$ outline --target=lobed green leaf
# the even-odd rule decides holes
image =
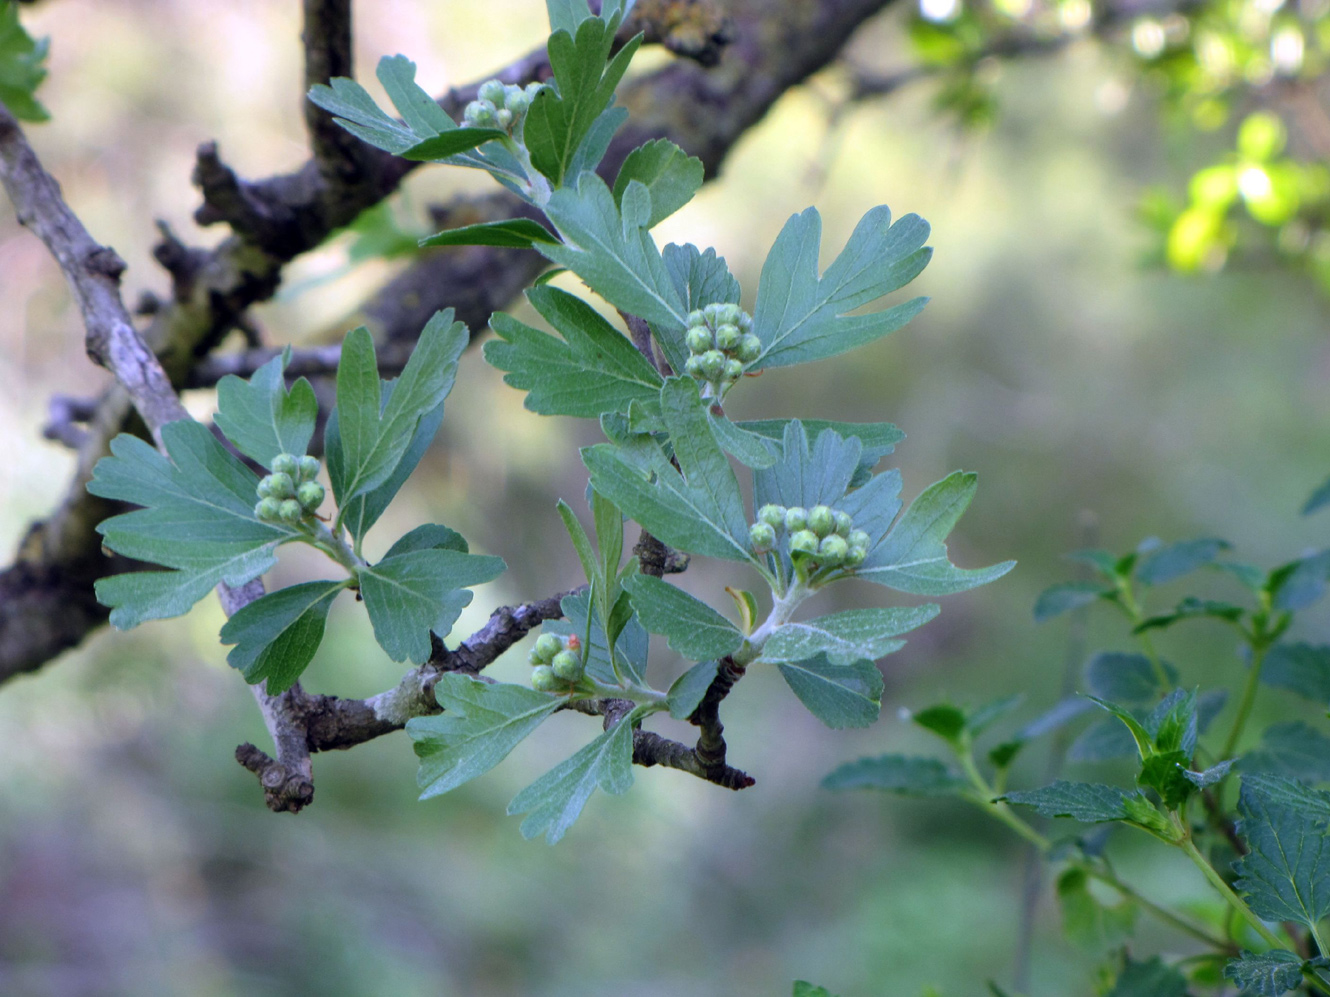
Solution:
[[[220,643],[236,645],[228,654],[228,663],[242,672],[246,682],[254,685],[266,680],[268,695],[275,695],[291,687],[313,658],[323,638],[328,613],[334,598],[350,584],[345,579],[308,582],[287,587],[267,594],[241,608],[227,620],[220,632]]]
[[[218,382],[216,424],[239,450],[265,467],[270,467],[273,457],[283,453],[305,455],[314,430],[318,412],[318,403],[309,381],[302,377],[296,381],[288,393],[283,375],[289,353],[274,358],[263,365],[246,381],[234,375],[227,375]]]

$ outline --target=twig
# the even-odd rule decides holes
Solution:
[[[160,446],[160,428],[169,422],[188,417],[159,362],[140,337],[122,301],[119,284],[125,265],[115,251],[96,242],[64,202],[58,184],[43,168],[15,118],[0,105],[0,178],[20,222],[42,240],[60,267],[82,315],[87,353],[93,360],[110,371],[127,392]]]

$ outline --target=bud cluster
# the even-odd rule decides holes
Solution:
[[[566,692],[581,681],[584,675],[584,667],[581,655],[581,641],[576,635],[562,636],[551,633],[543,633],[537,640],[530,653],[529,660],[534,667],[531,679],[533,690],[544,692]]]
[[[314,515],[326,496],[324,487],[314,480],[320,470],[320,462],[313,456],[297,456],[290,454],[280,454],[271,461],[272,473],[261,479],[256,489],[259,500],[254,509],[257,518],[266,522],[278,522],[293,526],[307,515]]]
[[[762,351],[761,341],[751,331],[754,320],[737,305],[715,303],[689,313],[686,341],[691,355],[686,363],[685,373],[700,381],[711,383],[723,390],[739,379],[745,366],[758,358]]]
[[[472,127],[496,128],[511,132],[528,110],[542,84],[533,82],[525,88],[514,85],[506,85],[496,79],[491,79],[479,87],[477,98],[466,105],[463,114],[463,124]]]
[[[791,557],[808,564],[814,571],[823,568],[855,568],[866,559],[870,537],[865,531],[854,529],[851,515],[820,504],[809,509],[768,504],[759,508],[757,521],[750,527],[750,539],[756,552],[760,554],[775,549],[781,533],[788,532]]]

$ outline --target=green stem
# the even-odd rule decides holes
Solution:
[[[335,533],[322,522],[315,521],[311,532],[313,545],[322,550],[350,572],[354,578],[360,569],[365,567],[366,563],[346,542],[339,532]]]
[[[1086,862],[1077,864],[1086,874],[1104,883],[1160,920],[1214,948],[1231,952],[1233,948],[1229,943],[1174,912],[1153,902],[1119,879],[1113,871],[1106,867]]]
[[[1148,632],[1143,632],[1136,635],[1146,656],[1149,661],[1156,680],[1161,690],[1167,690],[1172,684]],[[1118,576],[1117,587],[1121,597],[1122,608],[1129,618],[1134,629],[1145,620],[1144,614],[1136,599],[1129,579]]]
[[[1268,645],[1259,632],[1252,639],[1252,661],[1241,698],[1237,716],[1225,742],[1220,757],[1221,761],[1233,756],[1252,711],[1257,695],[1260,676]]]
[[[1197,848],[1192,839],[1188,836],[1178,844],[1211,884],[1234,910],[1244,918],[1257,934],[1273,948],[1285,948],[1285,944],[1261,921],[1244,901],[1234,892]]]
[[[1317,974],[1315,970],[1308,968],[1303,968],[1303,977],[1319,991],[1324,994],[1330,994],[1330,984],[1328,984]]]
[[[1045,857],[1052,848],[1052,843],[1018,815],[1005,803],[992,800],[994,791],[978,769],[967,743],[956,748],[956,755],[964,773],[973,788],[973,792],[965,794],[966,798],[1032,845]],[[1117,891],[1163,922],[1217,949],[1231,950],[1232,946],[1176,913],[1153,902],[1119,879],[1106,865],[1074,860],[1073,865]]]

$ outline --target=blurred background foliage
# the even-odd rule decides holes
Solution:
[[[559,848],[522,840],[503,804],[543,769],[555,742],[585,740],[586,717],[557,717],[491,775],[442,799],[416,804],[413,755],[403,734],[317,760],[317,804],[295,819],[268,813],[232,748],[264,733],[251,699],[215,641],[222,613],[212,599],[187,619],[96,637],[48,668],[0,689],[0,994],[165,994],[676,995],[784,994],[801,977],[845,995],[981,994],[986,978],[1010,981],[1020,919],[1023,854],[1016,841],[961,804],[824,792],[817,783],[839,761],[929,745],[897,712],[945,699],[973,705],[1017,689],[1029,696],[1013,727],[1058,699],[1068,661],[1128,640],[1104,613],[1081,646],[1063,624],[1032,625],[1034,595],[1072,574],[1061,553],[1091,543],[1124,550],[1146,535],[1227,537],[1239,558],[1271,566],[1325,542],[1326,520],[1296,513],[1330,466],[1326,118],[1320,80],[1329,44],[1325,1],[1221,0],[1108,21],[1082,0],[926,0],[867,23],[838,66],[787,95],[735,150],[719,178],[657,235],[718,247],[751,296],[765,251],[789,214],[816,203],[834,252],[866,209],[880,202],[930,219],[937,256],[915,286],[934,300],[909,328],[851,358],[765,375],[736,396],[739,417],[788,414],[897,422],[909,435],[896,454],[908,497],[957,466],[980,472],[981,490],[952,547],[967,567],[1017,557],[1019,568],[999,584],[949,599],[941,617],[885,661],[884,719],[866,732],[828,732],[769,674],[754,673],[725,706],[733,761],[758,777],[755,789],[732,795],[675,772],[641,770],[626,797],[599,796]],[[211,138],[246,176],[266,175],[303,161],[297,4],[55,0],[23,10],[33,34],[52,36],[51,74],[40,95],[53,120],[32,138],[88,228],[128,260],[127,298],[165,283],[150,256],[158,216],[203,244],[221,236],[191,224],[193,148]],[[598,437],[594,425],[532,416],[474,350],[465,360],[438,442],[384,536],[428,518],[461,529],[476,550],[506,557],[510,572],[480,592],[456,632],[469,633],[495,605],[548,595],[579,578],[553,503],[581,496],[586,479],[575,448]],[[40,435],[50,394],[93,394],[105,379],[83,356],[82,329],[55,266],[6,210],[0,214],[0,548],[9,550],[65,487],[73,457]],[[458,172],[419,171],[389,207],[290,268],[279,299],[255,310],[255,321],[275,343],[339,337],[428,220],[427,204],[484,184]],[[409,54],[431,92],[479,77],[541,43],[544,24],[536,0],[459,4],[388,0],[357,8],[361,75],[385,52]],[[357,614],[343,606],[305,682],[314,691],[369,695],[398,678]],[[1047,888],[1036,918],[1030,995],[1091,994],[1098,953],[1065,942]],[[1110,846],[1121,869],[1162,900],[1201,907],[1215,902],[1194,869],[1123,837]],[[1227,633],[1200,625],[1168,632],[1162,650],[1188,681],[1231,684],[1242,672]],[[734,569],[699,562],[680,583],[718,605]],[[1133,943],[1136,956],[1187,951],[1185,939],[1151,928]],[[1304,719],[1292,699],[1267,692],[1258,719]],[[1028,749],[1012,783],[1038,785],[1048,760]],[[1308,614],[1301,638],[1325,641],[1330,617]],[[522,645],[495,672],[514,679],[526,669]],[[214,400],[201,391],[186,400],[203,417]],[[278,569],[290,581],[305,569],[291,556]],[[662,644],[652,667],[679,669]]]

